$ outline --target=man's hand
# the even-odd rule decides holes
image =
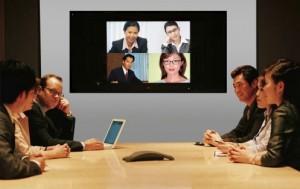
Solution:
[[[69,114],[70,112],[70,104],[68,100],[66,98],[62,97],[61,98],[59,104],[58,103],[57,108],[64,112],[65,114]]]
[[[43,156],[48,159],[53,158],[64,158],[69,156],[70,152],[70,146],[69,148],[68,144],[62,144],[64,145],[59,145],[53,146],[49,151],[47,147],[47,149],[48,150],[43,153]]]
[[[93,139],[89,139],[85,141],[84,140],[85,146],[85,150],[89,151],[94,150],[103,150],[104,148],[104,146],[102,142],[96,139],[92,138]]]
[[[40,164],[38,164],[42,172],[46,171],[45,170],[46,162],[45,164],[45,159],[41,154],[37,154],[37,155],[30,156],[29,160],[34,162],[38,162]]]

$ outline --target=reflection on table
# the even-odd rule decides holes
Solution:
[[[42,189],[94,188],[109,188],[136,189],[134,188],[169,189],[212,188],[273,188],[296,188],[300,186],[300,173],[290,167],[272,168],[267,168],[253,165],[232,163],[225,157],[214,157],[215,148],[211,147],[204,147],[196,146],[191,143],[133,143],[131,144],[120,144],[118,149],[98,151],[74,152],[70,153],[70,158],[49,160],[47,162],[47,171],[41,175],[23,179],[15,180],[0,180],[0,184],[1,188]],[[173,161],[154,161],[134,162],[128,163],[122,160],[123,157],[129,155],[134,152],[142,150],[153,150],[171,155],[176,159]]]

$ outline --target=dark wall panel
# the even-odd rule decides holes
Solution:
[[[25,62],[26,63],[31,65],[35,69],[37,74],[40,74],[40,45],[39,22],[39,0],[28,0],[24,1],[16,0],[6,0],[5,3],[5,58],[15,58]]]
[[[257,0],[257,26],[258,30],[257,39],[257,53],[258,67],[260,71],[270,64],[275,59],[279,57],[287,57],[295,60],[300,61],[300,0],[263,0],[261,1]]]
[[[4,0],[0,0],[0,60],[3,60],[5,57],[5,37],[4,33],[5,29],[5,9]]]

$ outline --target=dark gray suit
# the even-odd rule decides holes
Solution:
[[[32,109],[28,111],[25,112],[29,119],[29,126],[31,142],[32,145],[45,146],[50,146],[54,145],[67,143],[70,147],[72,152],[73,151],[82,151],[83,149],[81,142],[72,140],[69,140],[65,137],[64,137],[59,128],[66,127],[68,127],[73,124],[72,122],[76,120],[71,119],[68,121],[67,118],[64,122],[64,123],[69,122],[70,123],[62,126],[56,125],[62,121],[58,121],[59,117],[55,117],[55,121],[51,119],[48,115],[44,115],[40,107],[37,103],[34,103]]]
[[[0,104],[0,179],[6,179],[21,178],[28,177],[34,175],[41,174],[41,171],[39,167],[36,163],[32,162],[27,159],[22,160],[22,154],[15,151],[15,127],[10,118],[8,113],[3,105],[4,104]]]
[[[127,80],[126,78],[123,71],[122,67],[118,67],[120,68],[116,68],[112,70],[108,78],[109,83],[110,82],[114,81],[118,81],[118,83],[128,84],[131,83],[138,84],[142,84],[142,81],[137,78],[132,70],[129,69],[128,72],[128,76]]]
[[[135,48],[135,46],[132,50],[132,53],[147,53],[148,50],[147,45],[147,39],[141,37],[137,37],[136,42],[137,40],[138,48]],[[112,42],[112,47],[109,52],[110,53],[128,53],[128,49],[126,49],[122,50],[124,38],[123,38],[119,40],[117,40]]]

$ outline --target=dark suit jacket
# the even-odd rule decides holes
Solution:
[[[24,113],[28,116],[29,122],[29,126],[31,143],[32,145],[43,146],[48,146],[67,143],[70,147],[72,152],[73,151],[82,151],[83,149],[81,142],[71,140],[67,140],[62,137],[62,134],[58,128],[65,127],[65,126],[69,127],[67,125],[59,126],[54,124],[62,121],[54,121],[49,117],[46,115],[44,115],[38,104],[34,103],[32,109]],[[71,124],[73,123],[68,123]]]
[[[122,67],[118,67],[120,68],[113,69],[110,74],[108,78],[108,80],[109,82],[114,81],[118,81],[118,83],[131,83],[140,84],[143,82],[137,78],[132,70],[128,70],[128,76],[127,81],[123,71]]]
[[[15,151],[15,128],[9,117],[8,113],[3,105],[1,103],[0,108],[0,179],[4,179],[21,178],[28,177],[34,175],[41,174],[41,170],[37,164],[28,160],[27,158],[23,160],[21,159],[23,155],[20,153]]]
[[[243,115],[235,129],[226,134],[222,135],[222,137],[225,141],[236,142],[240,143],[245,142],[251,139],[256,135],[259,130],[264,119],[264,109],[261,109],[257,107],[256,99],[255,101],[250,107],[246,106],[244,110]]]
[[[75,124],[75,117],[73,116],[66,116],[64,112],[56,108],[53,109],[48,111],[47,110],[46,114],[54,124],[55,128],[57,129],[58,135],[60,139],[71,140],[75,139],[74,138]]]
[[[137,40],[138,48],[135,48],[135,46],[132,50],[132,53],[147,53],[148,50],[147,45],[147,39],[145,38],[137,37]],[[123,38],[119,40],[117,40],[112,42],[112,47],[109,52],[110,53],[128,53],[128,49],[122,50],[123,44],[123,42],[124,38]]]

